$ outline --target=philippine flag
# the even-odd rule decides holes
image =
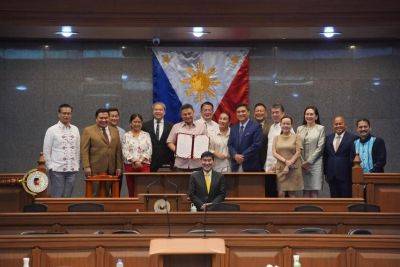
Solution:
[[[240,103],[248,104],[249,86],[249,69],[248,48],[178,48],[158,47],[153,49],[153,102],[163,102],[166,106],[166,120],[176,123],[181,120],[180,115],[180,109],[181,105],[186,103],[193,104],[198,119],[201,104],[206,101],[213,103],[215,111],[214,116],[215,121],[221,112],[226,112],[230,114],[231,122],[236,122],[235,107]]]

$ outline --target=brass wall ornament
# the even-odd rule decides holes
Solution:
[[[49,180],[47,175],[43,172],[38,170],[39,169],[32,169],[25,174],[23,178],[19,181],[22,185],[25,191],[33,196],[35,196],[40,193],[44,192],[47,188],[49,184]]]

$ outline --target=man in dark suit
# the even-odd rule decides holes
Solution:
[[[331,197],[337,198],[341,197],[343,198],[352,197],[352,164],[354,157],[354,141],[356,136],[346,131],[345,119],[341,116],[336,116],[333,121],[333,127],[334,133],[327,136],[324,151],[324,173],[330,188]]]
[[[173,125],[174,124],[164,121],[165,110],[166,112],[164,103],[160,102],[155,102],[152,107],[153,113],[153,119],[144,123],[143,126],[143,130],[149,133],[151,138],[152,146],[152,153],[151,164],[150,168],[151,172],[155,172],[164,165],[169,165],[171,169],[174,164],[174,156],[172,151],[168,147],[166,141]]]
[[[191,200],[195,205],[198,210],[204,210],[205,207],[214,204],[219,203],[224,201],[226,195],[225,186],[225,181],[224,176],[220,173],[213,170],[214,156],[211,152],[207,151],[202,153],[201,160],[202,170],[193,172],[190,177],[189,184],[189,192],[188,194]]]
[[[250,111],[246,104],[239,104],[236,109],[236,115],[239,122],[231,128],[228,144],[229,153],[231,157],[231,169],[233,172],[252,171],[262,171],[262,165],[260,164],[259,151],[262,145],[262,130],[260,124],[249,119]]]

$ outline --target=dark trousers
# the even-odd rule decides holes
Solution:
[[[330,189],[330,193],[332,198],[351,198],[352,196],[352,182],[347,180],[343,181],[342,180],[338,180],[334,178],[328,182]]]
[[[266,175],[265,180],[265,196],[268,197],[277,197],[278,195],[276,180],[276,176],[274,175]]]

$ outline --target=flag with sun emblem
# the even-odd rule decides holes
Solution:
[[[200,107],[203,102],[208,101],[213,103],[215,111],[214,115],[214,119],[218,118],[221,112],[226,112],[230,114],[233,122],[236,118],[234,114],[236,105],[240,103],[248,103],[249,85],[249,70],[248,49],[244,48],[176,48],[158,47],[153,49],[153,102],[162,101],[167,107],[166,120],[173,122],[177,122],[181,120],[179,111],[182,104],[188,103],[193,105],[197,118],[200,116]]]

